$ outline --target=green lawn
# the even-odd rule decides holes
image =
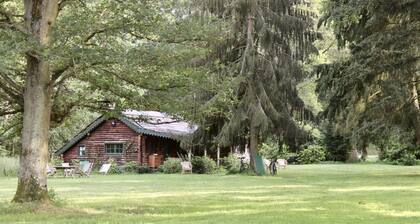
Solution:
[[[49,183],[63,203],[56,209],[50,211],[34,212],[27,206],[13,205],[9,203],[16,187],[16,178],[0,178],[0,223],[216,223],[220,224],[235,223],[294,223],[298,224],[311,223],[348,223],[352,224],[369,223],[388,224],[405,223],[420,223],[420,167],[406,167],[383,165],[361,164],[363,165],[320,165],[290,166],[275,177],[268,177],[216,175],[168,175],[160,174],[138,175],[100,176],[70,179],[50,178]]]

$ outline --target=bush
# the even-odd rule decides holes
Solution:
[[[221,163],[222,165],[226,170],[228,174],[236,174],[240,172],[240,168],[241,164],[240,165],[240,160],[235,157],[234,155],[230,154],[226,157],[222,158]]]
[[[205,174],[203,173],[209,174],[213,173],[216,171],[217,167],[216,162],[208,157],[206,156],[201,157],[197,156],[196,156],[191,159],[192,169],[192,170],[194,173]]]
[[[122,171],[115,160],[116,159],[110,158],[107,161],[107,163],[111,164],[110,168],[108,172],[108,174],[118,174],[122,173]]]
[[[142,174],[145,173],[149,173],[149,168],[146,166],[140,164],[134,161],[129,161],[131,162],[127,162],[124,166],[124,172],[133,173],[138,173]]]
[[[382,146],[379,155],[379,159],[392,164],[397,165],[402,165],[409,166],[416,165],[416,153],[419,153],[419,149],[410,143],[410,139],[412,139],[412,135],[397,132],[397,133],[392,135],[382,143]]]
[[[269,143],[263,143],[260,148],[260,154],[267,159],[283,158],[285,159],[288,153],[289,148],[288,146],[284,144],[280,147],[276,143],[272,142],[267,142]]]
[[[411,166],[416,165],[416,156],[412,153],[406,153],[402,155],[400,159],[397,160],[397,163],[401,165],[407,166]]]
[[[0,176],[17,176],[19,169],[19,159],[15,157],[0,157]]]
[[[416,165],[416,158],[415,153],[413,149],[405,148],[400,148],[397,146],[393,146],[391,147],[385,151],[381,152],[380,159],[386,162],[390,162],[392,164],[396,165],[400,165],[411,166]]]
[[[180,159],[176,158],[169,158],[165,160],[162,166],[159,167],[160,170],[161,168],[163,172],[166,173],[177,173],[181,172],[182,168],[180,163],[181,161]]]
[[[325,160],[325,149],[320,145],[310,145],[298,154],[298,162],[301,164],[306,164],[317,163]]]
[[[137,173],[141,174],[150,173],[150,170],[147,166],[143,165],[139,165],[138,168]]]

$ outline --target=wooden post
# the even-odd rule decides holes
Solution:
[[[141,164],[141,160],[142,146],[142,134],[139,134],[137,137],[137,161],[140,165]]]
[[[207,149],[205,147],[204,151],[204,155],[206,158],[207,154]]]
[[[220,165],[220,147],[218,144],[217,149],[217,167],[221,166]]]

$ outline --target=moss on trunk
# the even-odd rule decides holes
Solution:
[[[28,202],[41,201],[41,202],[45,201],[49,201],[49,197],[48,193],[47,186],[42,186],[37,180],[37,179],[32,176],[28,179],[23,180],[21,179],[19,180],[17,190],[14,197],[12,202],[21,203]]]

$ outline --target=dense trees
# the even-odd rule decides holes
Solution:
[[[398,1],[326,0],[320,24],[332,28],[340,49],[348,49],[350,53],[336,53],[334,61],[324,59],[322,54],[336,46],[330,33],[317,43],[322,57],[311,57],[312,63],[303,63],[316,50],[313,44],[318,35],[313,29],[314,12],[305,0],[238,0],[176,1],[128,0],[124,1],[16,0],[0,0],[0,134],[1,150],[5,147],[21,152],[21,169],[16,197],[17,202],[47,200],[47,187],[45,170],[48,154],[48,140],[55,146],[78,129],[71,125],[85,123],[92,113],[106,111],[111,102],[118,108],[138,108],[159,109],[188,117],[201,125],[192,142],[206,148],[250,144],[251,166],[255,171],[255,159],[260,143],[268,138],[273,138],[294,148],[306,142],[308,133],[304,129],[304,120],[314,120],[313,112],[322,110],[312,97],[313,79],[306,79],[306,84],[300,85],[307,71],[316,70],[319,75],[317,90],[326,107],[324,114],[327,121],[325,126],[317,127],[326,131],[325,142],[336,154],[327,156],[335,160],[344,160],[349,147],[364,149],[372,143],[383,149],[389,145],[409,150],[420,147],[419,64],[420,21],[419,16],[420,2],[414,0]],[[302,97],[311,102],[311,107],[305,106]],[[21,140],[23,147],[16,147]]]
[[[334,121],[336,132],[352,140],[353,146],[363,150],[370,142],[382,147],[387,144],[386,139],[392,139],[393,134],[399,136],[400,148],[420,146],[420,112],[418,104],[419,68],[419,38],[420,24],[418,11],[420,7],[419,1],[360,1],[356,0],[342,1],[329,0],[325,5],[325,14],[320,22],[332,26],[340,47],[348,47],[352,54],[347,58],[328,65],[319,67],[320,77],[318,88],[323,98],[327,100],[328,104],[326,114],[329,119]]]

